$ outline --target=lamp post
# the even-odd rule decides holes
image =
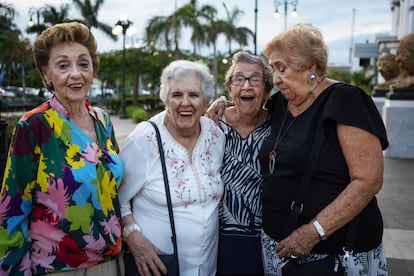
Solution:
[[[257,21],[258,5],[258,0],[255,0],[255,11],[254,9],[255,14],[254,35],[254,53],[256,56],[257,52]]]
[[[116,35],[121,31],[122,31],[123,37],[123,48],[122,69],[122,81],[121,102],[121,109],[120,118],[123,119],[129,118],[128,117],[126,113],[125,92],[125,72],[126,50],[126,34],[129,27],[134,23],[129,20],[128,20],[126,16],[121,16],[117,23],[116,22],[115,27],[113,30],[113,34]]]
[[[40,16],[41,14],[42,16],[46,9],[43,7],[39,8],[31,7],[28,12],[29,16],[28,26],[31,27],[36,26],[36,32],[40,34],[45,28],[44,24],[40,24]],[[35,22],[33,20],[34,15],[36,15],[36,20],[37,18],[36,25]]]
[[[287,14],[288,4],[291,4],[294,8],[291,14],[292,17],[296,17],[298,14],[297,10],[296,8],[298,4],[298,0],[286,1],[288,0],[281,1],[275,0],[274,3],[275,8],[275,12],[273,14],[274,18],[279,18],[280,16],[278,9],[278,6],[284,4],[284,29],[288,28],[287,27]]]

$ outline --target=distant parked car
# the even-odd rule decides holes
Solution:
[[[0,92],[0,95],[2,99],[2,110],[21,109],[31,108],[37,105],[37,99],[32,94],[28,93],[25,92],[25,89],[15,86],[7,86],[3,88],[5,92],[4,93]]]
[[[15,86],[7,86],[3,88],[5,89],[7,93],[8,92],[14,93],[16,97],[19,97],[24,96],[24,92],[23,88]]]
[[[109,98],[115,96],[115,93],[113,89],[107,88],[103,88],[103,90],[102,92],[102,88],[97,86],[92,86],[88,94],[88,97],[91,98],[102,97]]]
[[[14,98],[16,97],[15,93],[8,91],[7,91],[3,88],[0,87],[0,97],[3,99],[10,98]]]

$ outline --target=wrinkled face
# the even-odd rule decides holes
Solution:
[[[170,91],[169,91],[166,103],[167,115],[168,122],[173,128],[177,132],[182,134],[187,133],[191,133],[198,130],[200,118],[206,109],[208,104],[201,89],[201,82],[198,76],[190,73],[174,79],[170,82]]]
[[[85,99],[93,81],[93,68],[92,59],[86,47],[78,43],[62,43],[52,48],[48,64],[43,70],[43,74],[46,80],[47,81],[52,83],[54,88],[54,92],[56,96],[62,104],[71,104],[75,102],[83,102]]]
[[[297,71],[293,69],[293,67],[289,66],[286,60],[281,53],[275,51],[271,53],[269,60],[269,64],[272,69],[273,73],[273,82],[275,86],[279,89],[282,94],[288,101],[292,101],[298,103],[302,102],[308,95],[310,90],[313,88],[314,84],[309,84],[306,80],[306,76],[309,70]]]
[[[269,95],[265,90],[265,85],[263,73],[263,68],[257,64],[240,62],[235,65],[231,79],[230,86],[228,87],[230,96],[239,112],[245,115],[255,116],[259,114],[265,101],[268,99]]]

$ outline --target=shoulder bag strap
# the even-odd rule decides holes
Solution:
[[[291,211],[288,222],[286,226],[286,236],[288,236],[292,231],[296,229],[297,221],[299,217],[303,210],[303,202],[307,193],[311,181],[311,177],[315,168],[324,138],[323,120],[321,119],[318,126],[310,157],[309,161],[304,174],[302,178],[294,201],[292,201],[290,209]]]
[[[320,118],[316,132],[315,138],[312,149],[309,161],[304,174],[299,185],[299,189],[296,194],[295,200],[291,204],[291,211],[286,227],[286,231],[285,236],[287,236],[296,229],[299,216],[303,210],[303,202],[306,196],[308,190],[310,186],[311,178],[317,162],[320,152],[324,138],[324,123],[322,118]],[[358,216],[352,220],[349,225],[347,234],[346,243],[344,246],[344,251],[347,250],[348,251],[352,248],[356,232],[358,221]]]
[[[163,150],[161,138],[159,130],[156,124],[149,120],[147,122],[151,123],[155,129],[157,141],[159,149],[160,156],[163,174],[165,188],[167,203],[169,215],[170,223],[172,234],[172,239],[174,251],[174,255],[178,255],[177,244],[176,236],[174,219],[171,200],[169,185],[166,167],[165,162],[164,150]]]

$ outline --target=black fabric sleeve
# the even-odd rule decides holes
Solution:
[[[324,120],[329,119],[333,120],[338,123],[354,126],[370,132],[377,136],[380,140],[383,151],[388,147],[388,141],[385,127],[381,116],[371,97],[366,94],[363,90],[354,86],[347,84],[340,84],[333,90],[325,107],[323,117]]]

